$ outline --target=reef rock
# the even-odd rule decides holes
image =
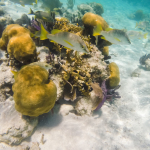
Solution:
[[[146,70],[150,71],[150,59],[148,58],[145,62],[145,66]]]
[[[90,12],[95,13],[92,7],[87,4],[81,4],[77,6],[77,8],[79,11],[79,13],[80,11],[82,15],[83,15],[88,12]]]
[[[57,74],[53,74],[51,77],[51,79],[54,83],[56,85],[57,91],[57,96],[56,101],[60,100],[63,96],[64,87],[63,84],[63,80],[61,76],[62,75]]]
[[[99,3],[93,2],[88,4],[92,7],[96,14],[101,15],[105,12],[104,11],[103,6]]]
[[[0,102],[3,102],[8,98],[12,96],[12,92],[11,88],[12,90],[12,85],[14,82],[13,74],[11,73],[11,69],[8,65],[7,67],[7,59],[4,55],[4,52],[0,51],[0,60],[1,58],[0,65],[1,63],[0,68]]]
[[[3,31],[6,25],[13,24],[14,23],[13,19],[9,16],[5,17],[7,16],[1,16],[0,19],[0,38],[1,36]]]
[[[38,122],[38,118],[32,118],[24,116],[22,116],[22,114],[16,111],[14,101],[9,101],[8,99],[8,101],[0,103],[0,142],[4,142],[11,145],[17,144],[21,143],[22,140],[30,136],[32,133]]]
[[[58,113],[63,116],[69,115],[68,114],[72,111],[74,111],[74,107],[72,105],[66,104],[62,104],[60,107],[59,112]]]
[[[137,68],[131,73],[131,77],[139,77],[141,73],[141,70],[138,68]]]
[[[25,14],[23,14],[19,20],[18,18],[15,22],[15,24],[18,24],[22,26],[24,23],[26,26],[26,27],[31,24],[30,18]]]
[[[77,114],[82,116],[83,115],[90,115],[94,109],[95,110],[98,106],[100,102],[101,104],[103,95],[101,94],[102,97],[101,97],[97,96],[94,91],[94,89],[91,93],[90,91],[90,96],[86,97],[79,97],[79,99],[76,104],[75,109],[77,113]]]
[[[49,57],[49,52],[50,52],[48,48],[44,46],[40,47],[35,47],[37,48],[38,58],[40,62],[47,62],[47,57]]]
[[[4,15],[5,13],[4,9],[0,7],[0,16]]]

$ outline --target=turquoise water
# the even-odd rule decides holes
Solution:
[[[98,45],[96,45],[95,38],[91,36],[92,41],[88,44],[94,47],[94,53],[86,58],[86,65],[82,68],[83,63],[78,69],[74,69],[74,74],[71,73],[70,67],[74,67],[75,63],[66,64],[76,58],[78,63],[81,59],[81,52],[75,53],[74,51],[66,56],[66,51],[65,47],[61,52],[57,50],[63,46],[54,44],[48,40],[44,42],[31,36],[36,46],[36,51],[40,59],[33,60],[51,64],[51,66],[44,66],[44,69],[48,67],[54,69],[47,72],[50,74],[47,80],[43,79],[42,84],[46,81],[46,85],[51,80],[56,84],[57,90],[57,101],[54,106],[53,109],[37,117],[29,119],[22,115],[23,110],[16,111],[14,106],[17,98],[13,96],[16,91],[11,89],[14,82],[15,73],[11,70],[18,72],[24,68],[21,66],[27,65],[32,62],[29,58],[29,62],[24,61],[24,59],[20,60],[11,50],[13,57],[11,58],[14,63],[11,67],[10,62],[7,66],[6,63],[11,54],[8,51],[8,43],[5,45],[6,49],[1,48],[0,53],[0,139],[0,150],[18,150],[22,149],[41,150],[127,150],[150,150],[150,71],[149,51],[150,47],[150,5],[149,0],[131,0],[101,0],[97,1],[87,0],[88,1],[73,0],[73,8],[68,8],[69,4],[69,0],[60,1],[60,11],[56,10],[54,19],[64,17],[68,19],[71,24],[76,25],[82,29],[86,28],[82,23],[82,16],[89,10],[96,13],[91,3],[94,2],[102,5],[104,11],[101,15],[108,24],[110,29],[119,29],[119,33],[125,33],[131,43],[121,44],[122,40],[118,35],[112,37],[117,41],[109,45],[109,59],[104,59],[100,52],[105,45],[101,44],[101,38],[99,35]],[[28,29],[33,33],[41,28],[39,19],[34,25],[30,23],[35,14],[29,15],[30,7],[34,12],[39,11],[48,12],[48,8],[52,7],[57,1],[50,2],[54,4],[50,6],[49,0],[39,0],[37,4],[29,5],[30,1],[26,0],[22,2],[17,0],[7,1],[4,0],[0,7],[4,10],[4,14],[0,14],[0,35],[8,25],[16,23]],[[106,100],[100,109],[93,111],[93,105],[91,102],[92,97],[88,97],[84,95],[79,88],[80,82],[85,86],[81,86],[84,90],[88,87],[84,83],[94,82],[98,82],[102,90],[103,100],[105,92],[102,86],[102,81],[107,80],[108,75],[105,74],[107,71],[106,67],[112,62],[116,63],[119,69],[120,80],[119,84],[120,88],[116,90],[120,95]],[[38,71],[28,79],[27,77],[18,87],[24,96],[28,96],[25,100],[34,99],[34,93],[30,90],[31,94],[24,94],[26,80],[32,83],[31,78],[37,80],[44,78]],[[79,75],[77,73],[82,71],[80,69],[87,70],[90,65],[99,67],[101,71],[98,80],[96,70],[89,78],[89,73],[85,71],[83,76],[83,72]],[[42,19],[42,23],[46,30],[51,33],[52,29],[58,27],[45,20],[45,15]],[[64,37],[60,40],[67,40],[68,47],[71,46],[75,49],[79,42],[75,43],[76,39]],[[68,80],[62,79],[62,75],[69,72],[72,76]],[[67,92],[76,93],[76,100],[72,102],[73,94],[71,98],[66,94]],[[24,19],[24,23],[16,22],[25,13],[28,19]],[[106,87],[107,91],[117,88],[118,86],[111,88],[107,82]],[[68,84],[67,90],[59,88],[65,83]],[[88,77],[84,82],[77,76]],[[86,4],[80,11],[79,8],[82,4]],[[6,18],[10,18],[15,22],[9,22]],[[79,82],[73,80],[75,75]],[[80,104],[78,102],[82,96],[83,99]],[[92,86],[88,92],[94,91]],[[100,90],[94,94],[99,96]],[[32,109],[27,113],[31,113],[34,108],[28,107]],[[8,58],[4,56],[7,50]],[[66,59],[71,55],[72,60]],[[113,95],[108,91],[107,96]],[[15,45],[22,42],[18,40]],[[38,89],[33,92],[43,91]],[[87,103],[83,98],[87,97]],[[87,7],[89,8],[85,11],[82,11]],[[45,104],[41,102],[40,106]],[[46,100],[47,96],[42,99]],[[72,32],[71,28],[68,32]],[[90,33],[89,28],[87,33]],[[19,98],[20,101],[24,98]],[[17,102],[19,104],[24,102]],[[26,121],[24,124],[21,122]],[[27,105],[31,103],[29,101]],[[55,40],[59,43],[60,41]],[[24,46],[28,44],[27,42]]]

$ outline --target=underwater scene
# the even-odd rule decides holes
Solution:
[[[150,150],[150,4],[149,0],[82,0],[1,0],[0,3],[0,150]]]

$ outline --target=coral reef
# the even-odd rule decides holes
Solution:
[[[150,71],[150,59],[148,58],[145,62],[145,66],[146,70]]]
[[[18,18],[15,22],[15,24],[19,24],[19,25],[23,26],[23,24],[25,24],[27,28],[31,23],[31,22],[29,18],[26,14],[23,14],[19,20]]]
[[[73,9],[75,2],[75,0],[67,0],[67,8]]]
[[[12,25],[8,25],[6,29],[3,31],[2,38],[0,40],[0,48],[3,50],[7,51],[10,59],[14,58],[19,61],[24,63],[31,62],[36,58],[36,48],[35,44],[31,38],[30,35],[30,31],[27,29],[19,25],[15,24],[10,24]]]
[[[96,14],[97,14],[101,16],[104,12],[103,6],[99,3],[93,2],[88,4],[92,7]]]
[[[109,27],[107,23],[101,16],[94,14],[90,12],[89,12],[85,14],[82,19],[85,29],[87,27],[91,27],[93,30],[93,27],[99,24],[100,24],[103,30],[107,29]]]
[[[2,34],[3,31],[6,26],[7,25],[15,23],[14,22],[10,16],[3,16],[1,17],[0,18],[0,36],[1,38]]]
[[[102,53],[104,56],[108,56],[109,54],[109,48],[110,47],[106,46],[101,49]]]
[[[49,82],[49,75],[47,71],[43,68],[37,65],[27,65],[18,72],[17,77],[15,77],[15,82],[13,85],[12,89],[14,93],[13,98],[14,96],[15,106],[16,110],[20,112],[24,115],[31,116],[38,116],[44,113],[46,113],[50,111],[53,107],[55,103],[57,95],[57,89],[55,85],[51,79]]]
[[[82,15],[83,15],[88,12],[95,13],[93,9],[90,5],[86,4],[81,4],[77,6],[77,8]]]
[[[140,57],[139,62],[141,65],[145,65],[145,61],[148,59],[150,59],[150,54],[145,54],[144,56]]]
[[[101,14],[105,11],[104,10],[101,4],[93,2],[94,3],[88,3],[84,4],[84,3],[77,6],[77,10],[75,11],[70,10],[72,9],[67,9],[63,7],[62,9],[61,7],[62,16],[68,18],[70,20],[71,20],[72,23],[79,23],[77,24],[82,25],[82,18],[85,13],[90,12],[94,14],[103,15]]]
[[[53,1],[55,0],[42,0],[42,6],[40,6],[44,9],[52,11],[55,7],[56,8],[62,7],[63,4],[58,0]]]
[[[139,21],[144,19],[145,17],[145,15],[142,10],[137,10],[137,11],[129,15],[128,14],[128,18],[134,20]]]
[[[0,103],[0,127],[1,125],[0,132],[0,142],[4,142],[10,145],[15,145],[20,144],[22,140],[30,136],[31,136],[32,133],[34,129],[38,123],[38,118],[22,117],[22,115],[18,112],[16,110],[14,106],[14,101],[10,101],[8,100],[4,103]]]
[[[4,9],[0,7],[0,16],[4,15],[5,13]]]
[[[88,97],[82,97],[78,98],[78,100],[75,106],[76,113],[79,115],[90,115],[93,111],[94,110],[99,110],[107,99],[107,101],[112,101],[112,99],[117,98],[121,98],[121,97],[118,92],[115,91],[121,86],[119,85],[117,86],[113,89],[108,89],[106,86],[106,82],[104,79],[103,82],[102,82],[100,87],[98,83],[92,83],[92,85],[93,91],[90,92],[90,96]]]
[[[86,13],[83,17],[82,20],[84,27],[83,34],[86,35],[90,35],[91,41],[94,45],[96,43],[96,39],[93,35],[93,28],[98,25],[100,24],[102,28],[103,31],[104,29],[104,31],[109,27],[107,23],[101,16],[94,14],[90,12]],[[102,36],[100,35],[98,36],[97,37],[97,46],[99,49],[103,49],[104,46],[110,46],[111,44],[110,42],[105,40],[101,38]]]
[[[118,85],[120,81],[120,76],[119,69],[116,63],[113,62],[109,64],[108,67],[110,72],[109,83],[110,88],[114,88],[114,87],[118,86]]]

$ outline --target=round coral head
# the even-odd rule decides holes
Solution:
[[[113,62],[108,65],[110,73],[109,82],[109,86],[112,88],[116,87],[119,83],[120,81],[120,77],[119,68],[115,62]]]
[[[13,98],[14,96],[15,106],[16,110],[23,114],[23,115],[32,116],[38,116],[44,113],[48,113],[54,106],[56,100],[57,94],[57,90],[56,85],[52,82],[54,81],[48,79],[49,75],[47,71],[43,68],[37,65],[33,66],[26,66],[19,71],[16,78],[15,77],[15,82],[12,88],[14,93]]]
[[[100,16],[92,13],[91,12],[87,12],[86,15],[85,13],[82,19],[83,23],[85,27],[92,27],[96,26],[100,24],[103,30],[107,29],[109,27],[107,23],[103,18],[103,17]]]

